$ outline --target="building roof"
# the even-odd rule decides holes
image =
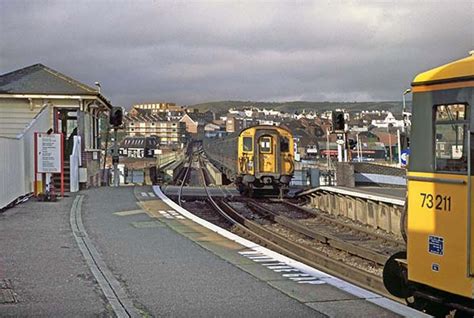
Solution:
[[[33,94],[56,95],[93,95],[100,96],[99,91],[93,88],[79,82],[63,74],[49,68],[41,64],[35,64],[30,66],[1,75],[0,76],[0,93],[5,94]]]
[[[123,148],[145,148],[145,146],[150,149],[157,149],[158,147],[159,142],[158,137],[150,136],[152,137],[127,137],[121,142],[120,147]]]
[[[165,117],[164,117],[160,114],[154,114],[147,113],[143,114],[139,114],[135,116],[131,116],[130,114],[125,115],[123,118],[125,122],[160,122],[167,121]]]
[[[415,78],[412,83],[413,86],[422,85],[427,85],[459,80],[474,80],[474,54],[471,54],[470,56],[435,68],[419,74]]]

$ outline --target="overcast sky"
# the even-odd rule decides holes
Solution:
[[[114,104],[127,107],[136,102],[164,101],[188,104],[220,100],[288,101],[367,101],[400,100],[403,92],[417,73],[452,60],[464,57],[474,48],[474,0],[468,1],[290,1],[101,1],[20,1],[0,0],[0,74],[37,63],[41,63],[89,85],[99,80],[103,92]]]

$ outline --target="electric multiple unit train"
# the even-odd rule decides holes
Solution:
[[[287,188],[293,175],[294,169],[294,150],[293,137],[290,131],[283,127],[259,125],[243,129],[240,133],[217,139],[205,139],[204,148],[209,159],[225,173],[237,186],[241,193],[245,193],[251,196],[258,193],[279,193]]]

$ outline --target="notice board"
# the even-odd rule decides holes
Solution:
[[[37,160],[37,173],[61,173],[62,169],[61,161],[62,151],[61,134],[55,134],[37,133],[37,138],[36,142],[37,146],[37,152],[36,156]]]

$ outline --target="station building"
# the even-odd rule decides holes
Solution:
[[[100,163],[101,159],[100,140],[100,120],[107,120],[112,104],[101,94],[99,89],[93,88],[42,64],[37,64],[0,75],[0,207],[20,196],[32,192],[34,188],[34,132],[49,132],[62,133],[64,140],[63,154],[65,170],[66,192],[70,192],[69,176],[71,169],[77,169],[80,187],[84,188],[100,185]],[[73,152],[81,158],[79,167],[71,167],[68,160]],[[79,136],[80,142],[74,142],[74,136]]]

